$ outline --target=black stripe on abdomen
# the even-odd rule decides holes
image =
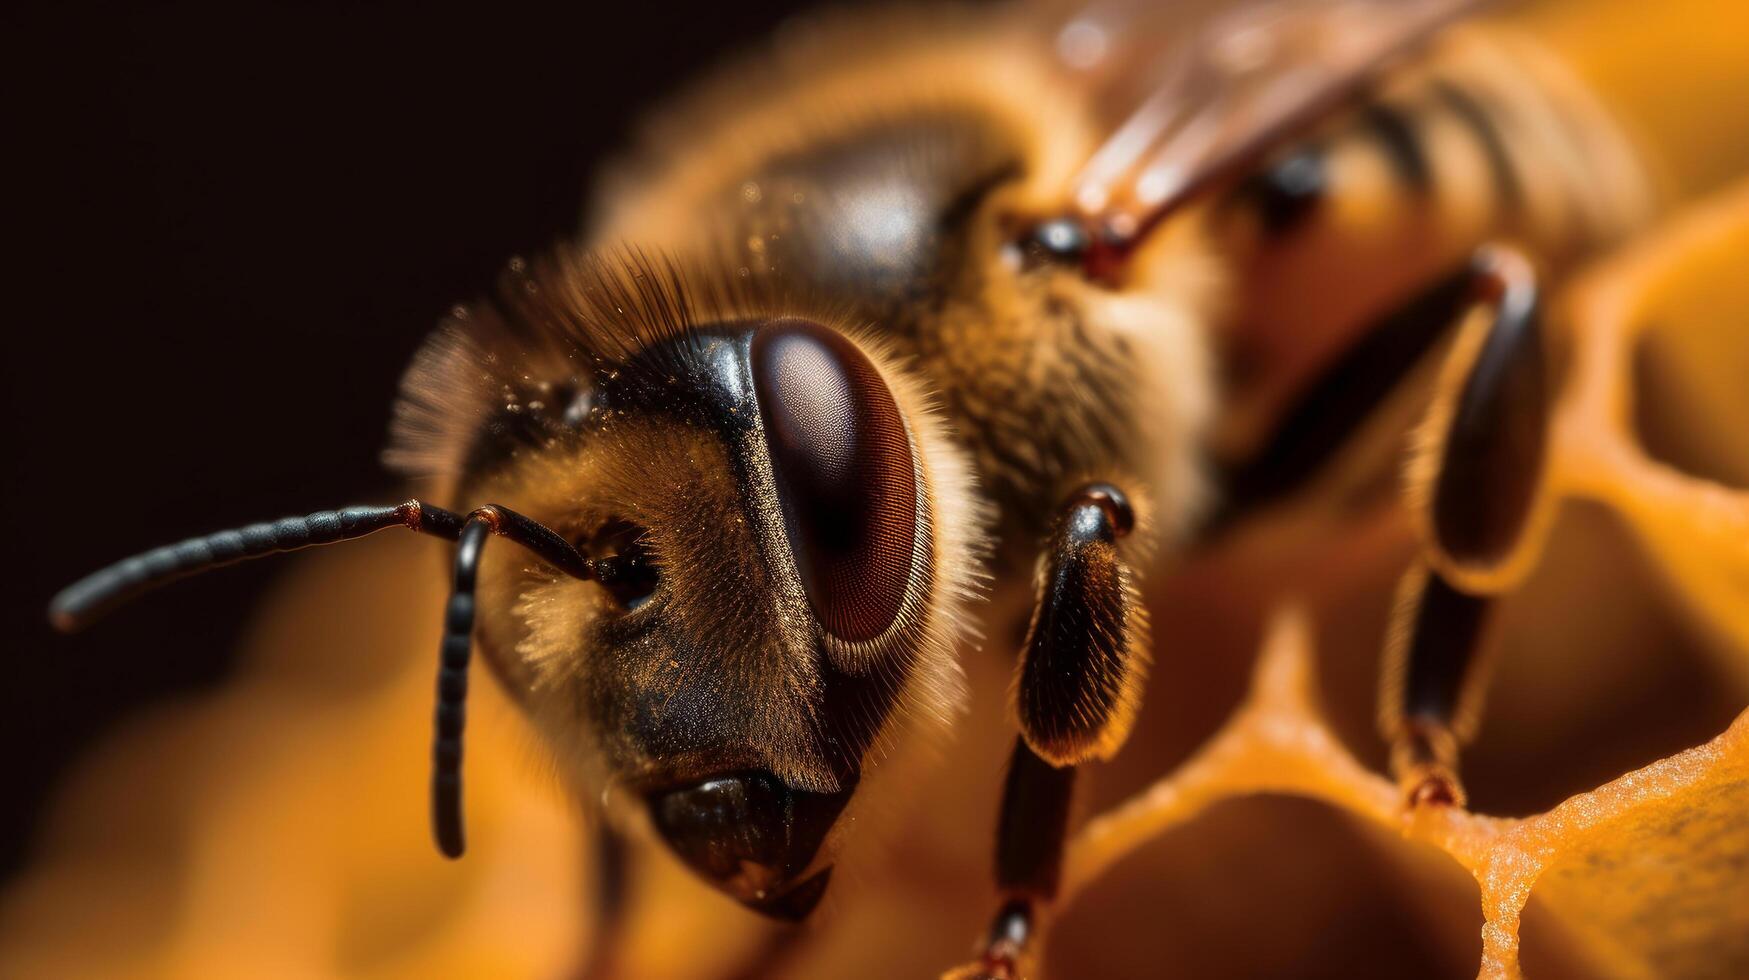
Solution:
[[[1524,202],[1524,190],[1502,133],[1484,103],[1459,84],[1445,79],[1435,79],[1430,84],[1433,94],[1451,115],[1462,124],[1482,148],[1502,207],[1509,214],[1517,211]]]
[[[1358,119],[1361,131],[1375,139],[1385,153],[1398,177],[1408,189],[1419,195],[1429,194],[1433,188],[1432,168],[1413,118],[1409,113],[1381,101],[1367,103]]]

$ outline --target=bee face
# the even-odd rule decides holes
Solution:
[[[760,912],[792,919],[806,914],[823,894],[831,863],[831,833],[877,751],[910,715],[940,716],[960,700],[950,645],[962,575],[942,566],[966,561],[967,541],[941,529],[942,496],[961,497],[956,459],[903,379],[834,327],[801,318],[765,318],[686,326],[603,363],[585,381],[533,382],[555,363],[519,365],[518,383],[570,395],[531,424],[532,399],[514,399],[487,415],[460,480],[460,495],[498,500],[565,535],[590,557],[634,556],[629,574],[596,582],[570,580],[509,551],[488,558],[481,580],[478,644],[583,784],[613,787],[640,804],[657,834],[697,873]],[[565,286],[541,285],[562,303]]]
[[[1116,302],[1067,263],[1015,249],[1038,185],[1062,178],[1005,119],[1027,109],[976,99],[893,118],[850,119],[742,159],[734,173],[660,181],[672,198],[642,201],[626,236],[655,244],[690,270],[664,292],[663,275],[576,267],[542,272],[507,289],[510,344],[489,348],[495,391],[582,373],[583,422],[554,430],[520,419],[469,424],[494,435],[463,450],[461,500],[501,500],[601,557],[635,542],[657,573],[622,598],[584,584],[522,571],[514,553],[482,579],[480,646],[587,786],[619,786],[641,801],[655,831],[699,874],[759,911],[802,916],[823,892],[841,820],[869,763],[912,714],[937,715],[955,703],[954,619],[982,547],[984,521],[960,477],[962,451],[978,468],[1022,574],[1001,581],[1011,599],[1025,589],[1031,547],[1053,522],[1056,500],[1089,472],[1173,470],[1155,483],[1179,506],[1190,498],[1185,433],[1206,393],[1198,383],[1165,385],[1166,397],[1144,396],[1161,363],[1199,383],[1200,354],[1181,303]],[[958,431],[951,448],[915,390],[911,372],[941,398]],[[527,338],[557,335],[572,345],[530,361]],[[692,327],[667,333],[660,323],[680,308]]]

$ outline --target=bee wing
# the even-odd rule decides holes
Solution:
[[[1414,49],[1444,25],[1484,5],[1489,0],[1242,0],[1237,4],[1195,0],[1171,4],[1116,0],[1084,9],[1057,23],[1054,51],[1069,71],[1084,75],[1106,103],[1135,107],[1115,114],[1113,134],[1089,160],[1073,185],[1072,206],[1080,217],[1120,242],[1134,239],[1186,200],[1353,97],[1374,75]]]

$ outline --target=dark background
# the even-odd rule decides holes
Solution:
[[[4,625],[0,688],[0,875],[26,860],[38,813],[60,774],[117,719],[159,697],[221,684],[246,617],[283,566],[259,562],[165,590],[73,638],[53,635],[41,613],[53,591],[101,563],[196,533],[340,504],[392,500],[396,484],[377,462],[396,380],[424,333],[450,304],[484,293],[506,258],[575,231],[593,168],[627,139],[639,113],[733,49],[766,35],[801,2],[618,4],[578,1],[537,8],[511,5],[179,3],[132,10],[12,4],[0,16],[6,108],[4,389]]]

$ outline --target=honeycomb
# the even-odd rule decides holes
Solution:
[[[1505,601],[1487,712],[1463,762],[1471,808],[1404,809],[1373,724],[1379,653],[1395,579],[1419,551],[1418,514],[1399,505],[1401,485],[1380,488],[1339,467],[1304,499],[1259,517],[1176,568],[1155,586],[1156,669],[1136,732],[1115,762],[1092,770],[1039,972],[1053,976],[1223,976],[1736,977],[1749,975],[1749,641],[1749,281],[1749,183],[1697,207],[1596,269],[1565,293],[1550,322],[1560,375],[1542,503]],[[754,920],[645,845],[632,851],[626,914],[611,945],[597,931],[582,820],[515,712],[490,685],[478,685],[467,762],[471,854],[459,864],[436,860],[425,835],[426,727],[442,582],[428,544],[408,538],[302,559],[253,624],[241,676],[219,695],[166,706],[126,726],[73,776],[46,823],[33,863],[0,899],[0,974],[8,976],[558,976],[592,962],[602,976],[929,976],[966,957],[991,908],[988,861],[1001,763],[1014,732],[1002,698],[1011,659],[1001,650],[968,656],[975,698],[943,763],[906,774],[907,798],[855,835],[866,842],[809,925],[789,930]],[[405,594],[385,611],[375,597],[388,581]]]

